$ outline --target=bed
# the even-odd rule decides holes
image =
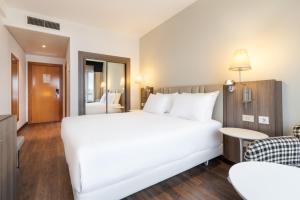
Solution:
[[[122,113],[110,115],[93,115],[65,118],[62,123],[62,129],[61,133],[64,144],[66,159],[68,164],[74,196],[75,200],[121,199],[143,189],[189,169],[216,157],[222,154],[222,137],[218,131],[222,126],[221,120],[211,120],[206,122],[200,122],[183,119],[171,116],[167,114],[161,115],[148,113],[142,111],[138,112]],[[222,105],[217,105],[214,115],[216,119],[220,114]],[[157,92],[163,92],[168,90],[164,89]],[[221,103],[220,96],[217,104]],[[204,87],[200,86],[197,91]]]
[[[86,103],[86,113],[87,115],[96,114],[102,114],[106,113],[106,106],[105,102],[104,104],[100,102],[92,102],[90,103]],[[108,113],[119,113],[123,111],[123,107],[119,104],[109,104],[107,105]]]

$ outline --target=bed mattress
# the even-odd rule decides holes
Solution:
[[[106,113],[106,104],[103,104],[99,102],[94,102],[90,103],[86,103],[86,113],[87,115],[96,114],[102,114]],[[107,109],[108,109],[108,113],[115,113],[122,112],[122,106],[119,104],[108,104]]]
[[[73,189],[78,193],[85,193],[109,186],[136,176],[148,170],[182,159],[192,154],[200,151],[207,150],[220,146],[222,142],[222,138],[218,130],[221,126],[221,123],[213,120],[203,123],[196,121],[187,120],[174,117],[167,115],[160,115],[147,113],[142,112],[136,112],[102,115],[94,115],[65,118],[62,123],[62,129],[61,133],[64,144],[66,157],[68,165]]]

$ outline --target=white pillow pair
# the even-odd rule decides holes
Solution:
[[[197,93],[193,94],[189,93],[186,93],[179,95],[176,96],[175,99],[173,106],[171,110],[170,115],[182,118],[200,121],[203,122],[207,121],[212,119],[212,116],[216,100],[219,94],[219,90],[215,92],[207,93]]]
[[[107,104],[118,104],[120,100],[121,94],[122,93],[108,93],[107,100]],[[101,105],[102,104],[106,104],[106,93],[104,93],[100,100]]]
[[[161,94],[157,93],[159,94],[150,94],[143,109],[146,112],[152,113],[163,114],[167,112],[170,112],[172,106],[173,98],[173,96],[176,94]]]
[[[217,98],[219,94],[219,91],[209,93],[194,93],[196,94],[186,93],[177,95],[177,93],[171,94],[159,94],[155,95],[151,94],[148,99],[143,110],[146,112],[161,114],[168,112],[173,116],[187,119],[196,120],[203,122],[211,120],[214,107]]]

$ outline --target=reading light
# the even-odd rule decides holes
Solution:
[[[247,50],[243,49],[239,49],[241,50],[236,50],[233,55],[232,61],[230,66],[229,70],[234,71],[238,71],[239,73],[239,82],[241,82],[241,72],[244,71],[251,70],[250,59]]]
[[[136,85],[137,84],[141,84],[143,80],[142,76],[140,75],[138,75],[135,80]]]
[[[242,71],[246,71],[251,70],[250,58],[249,57],[247,50],[243,49],[239,49],[234,52],[231,64],[229,70],[234,71],[238,71],[239,73],[239,81],[244,87],[242,91],[243,91],[243,95],[242,100],[243,98],[243,103],[248,104],[246,103],[251,103],[252,99],[252,92],[251,88],[249,88],[244,84],[240,82],[242,82],[241,73]],[[234,81],[230,80],[227,80],[225,83],[226,86],[228,86],[228,90],[229,92],[233,92],[235,88],[234,87]]]
[[[125,78],[123,76],[120,80],[120,86],[124,86],[125,84]]]

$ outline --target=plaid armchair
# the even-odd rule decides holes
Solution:
[[[286,136],[269,138],[255,141],[248,146],[244,156],[245,161],[261,161],[272,162],[287,165],[300,167],[300,125],[293,128],[293,136]]]

